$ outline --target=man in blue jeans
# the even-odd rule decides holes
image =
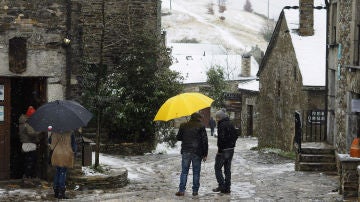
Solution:
[[[216,114],[216,119],[218,122],[218,137],[217,141],[218,151],[215,158],[215,166],[214,166],[216,178],[218,183],[218,187],[212,190],[215,192],[220,192],[226,194],[230,194],[231,190],[231,164],[234,152],[236,141],[238,137],[234,125],[230,121],[229,117],[227,115],[223,110],[219,110]],[[222,167],[224,167],[225,179],[222,173]]]
[[[198,113],[194,113],[188,122],[181,124],[177,136],[177,140],[182,141],[181,147],[182,161],[182,171],[180,177],[179,191],[174,195],[179,196],[184,196],[186,188],[187,179],[189,171],[190,166],[192,163],[193,171],[193,178],[192,195],[197,197],[200,183],[201,160],[206,161],[207,156],[208,152],[208,143],[207,134],[204,126],[201,122],[201,115]]]

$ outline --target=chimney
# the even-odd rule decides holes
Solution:
[[[299,35],[302,36],[312,36],[314,33],[314,8],[313,10],[314,4],[314,0],[299,0],[299,25],[300,23],[299,31]]]
[[[240,76],[245,77],[250,77],[251,75],[251,55],[250,53],[246,53],[242,55],[242,57],[241,72]]]

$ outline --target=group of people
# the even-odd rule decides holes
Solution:
[[[192,163],[193,177],[192,196],[198,195],[200,184],[201,161],[206,161],[208,154],[208,140],[205,128],[201,121],[202,117],[199,113],[194,113],[188,122],[181,124],[177,136],[177,140],[182,141],[181,148],[182,159],[181,163],[182,171],[181,170],[179,189],[175,196],[184,196],[186,188],[187,179],[190,166]],[[215,159],[215,174],[218,185],[213,191],[228,194],[231,192],[231,163],[237,138],[238,137],[234,126],[231,122],[225,111],[219,110],[215,116],[217,124],[217,142],[218,150]],[[54,177],[53,188],[55,198],[62,199],[67,198],[65,194],[66,188],[65,182],[68,168],[72,168],[74,164],[75,153],[77,150],[77,146],[74,134],[72,131],[62,133],[52,132],[49,125],[48,138],[51,151],[51,165],[55,167],[56,171]],[[34,114],[35,109],[30,105],[25,114],[22,114],[19,119],[19,134],[25,159],[24,164],[24,179],[36,178],[35,168],[37,161],[37,149],[39,142],[39,132],[35,131],[26,121]],[[212,123],[210,128],[214,128],[216,123]],[[222,171],[224,167],[224,176]],[[212,130],[211,135],[215,132]]]
[[[51,151],[51,165],[55,167],[56,171],[54,177],[53,186],[54,194],[55,198],[61,199],[65,199],[67,198],[65,194],[66,188],[65,182],[68,168],[73,168],[74,164],[74,160],[77,149],[77,145],[75,139],[74,133],[70,131],[62,133],[51,132],[51,126],[49,126],[48,138]],[[34,114],[36,110],[31,106],[29,106],[25,114],[22,114],[19,119],[19,131],[20,141],[22,144],[22,151],[24,154],[24,180],[36,178],[37,150],[39,142],[39,132],[35,131],[26,121]]]
[[[192,163],[193,178],[192,195],[197,196],[199,191],[200,183],[201,161],[206,161],[208,154],[208,140],[205,128],[201,121],[202,116],[198,113],[193,113],[189,121],[181,124],[177,136],[177,140],[182,141],[181,148],[182,159],[181,164],[182,170],[180,176],[179,190],[174,194],[177,196],[185,196],[186,185],[190,166]],[[217,142],[218,150],[215,159],[215,164],[214,166],[216,179],[219,187],[214,188],[212,192],[220,192],[228,195],[231,191],[231,164],[235,146],[238,136],[235,128],[224,110],[219,110],[215,116],[217,123]],[[223,167],[225,176],[222,173]],[[212,130],[211,136],[214,131]]]

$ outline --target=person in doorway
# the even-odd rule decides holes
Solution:
[[[62,199],[67,199],[65,194],[66,188],[66,177],[68,168],[73,168],[74,162],[75,154],[77,150],[77,146],[74,133],[70,132],[58,133],[52,132],[49,139],[50,145],[50,149],[52,150],[51,163],[56,169],[56,172],[54,176],[53,189],[55,198]]]
[[[24,183],[30,184],[34,184],[33,183],[30,179],[36,178],[37,177],[36,173],[37,157],[37,150],[40,138],[39,137],[39,133],[37,132],[27,123],[26,122],[30,116],[32,116],[34,112],[35,114],[35,109],[31,106],[29,106],[25,114],[22,114],[19,118],[19,131],[20,141],[22,144],[22,150],[24,154]]]
[[[216,123],[214,119],[212,118],[214,117],[210,117],[209,124],[209,126],[211,130],[211,136],[215,135],[214,134],[214,130],[216,126]]]
[[[193,174],[193,178],[192,195],[197,197],[200,183],[201,159],[205,162],[207,157],[208,151],[208,143],[207,134],[204,126],[201,122],[201,115],[198,113],[193,113],[189,121],[181,124],[177,136],[177,140],[182,141],[181,147],[182,161],[181,165],[182,169],[180,177],[179,191],[174,195],[179,196],[184,196],[185,192],[188,174],[189,172],[190,164],[192,164]]]
[[[215,164],[214,166],[216,178],[218,183],[218,187],[212,190],[215,192],[219,192],[227,194],[231,193],[231,164],[234,152],[236,141],[238,137],[234,126],[227,115],[223,110],[219,110],[216,114],[217,126],[217,131],[218,137],[217,141],[218,151],[215,158]],[[225,179],[222,173],[222,169],[224,166]]]

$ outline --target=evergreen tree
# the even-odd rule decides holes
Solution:
[[[206,72],[207,76],[207,84],[210,86],[207,88],[201,89],[212,98],[214,99],[214,101],[212,105],[217,108],[221,108],[224,107],[225,102],[225,98],[224,93],[227,89],[227,85],[225,80],[224,71],[222,67],[218,66],[213,66]]]
[[[145,20],[134,16],[136,13],[127,10],[128,6],[124,6],[124,12],[118,12],[119,16],[113,13],[106,13],[105,5],[107,1],[103,0],[99,4],[101,7],[97,25],[100,29],[96,30],[92,38],[98,42],[96,58],[85,58],[83,62],[81,84],[83,94],[82,96],[83,104],[92,111],[95,116],[97,130],[96,134],[95,167],[99,167],[100,135],[102,129],[107,128],[117,132],[121,139],[125,141],[142,141],[154,139],[155,124],[153,120],[158,109],[165,100],[181,91],[181,87],[178,73],[170,71],[168,67],[171,63],[170,57],[170,53],[163,44],[153,24],[149,23]],[[116,65],[108,66],[109,54],[113,57],[113,61]],[[95,5],[94,12],[98,11]],[[91,2],[89,3],[91,9]]]
[[[245,11],[249,12],[253,12],[252,5],[250,1],[251,0],[246,0],[246,2],[243,8]]]

